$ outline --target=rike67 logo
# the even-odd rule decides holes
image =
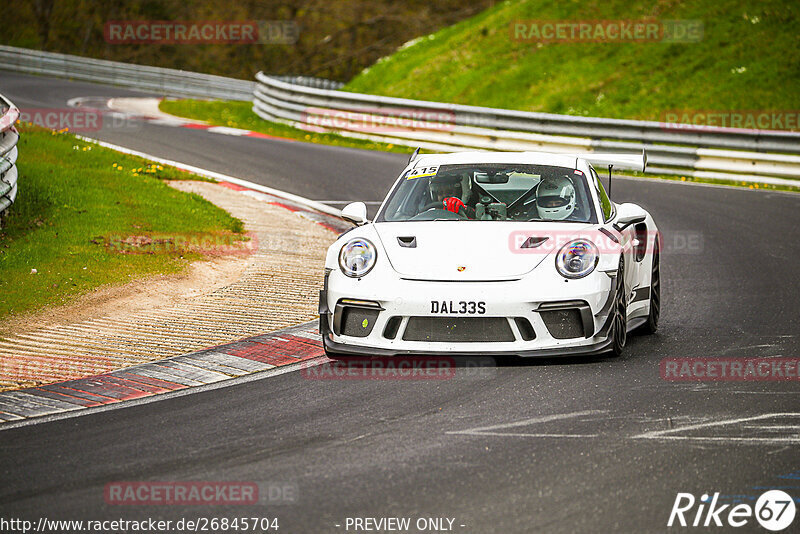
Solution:
[[[764,528],[771,531],[780,531],[786,529],[793,522],[796,511],[796,506],[792,496],[780,490],[769,490],[762,494],[756,501],[754,506],[742,503],[734,505],[728,504],[718,504],[720,493],[714,493],[710,499],[708,494],[702,495],[698,503],[692,493],[678,493],[675,500],[667,523],[667,527],[678,526],[706,527],[715,526],[741,527],[753,523],[753,519]]]

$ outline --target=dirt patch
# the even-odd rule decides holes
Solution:
[[[183,272],[171,275],[158,275],[137,280],[121,286],[101,287],[69,304],[50,308],[12,318],[0,323],[0,336],[18,334],[55,324],[79,322],[99,316],[103,316],[114,319],[144,310],[175,304],[181,300],[208,293],[232,283],[241,276],[248,264],[248,260],[239,256],[219,257],[206,261],[191,262]]]

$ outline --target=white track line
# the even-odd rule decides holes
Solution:
[[[754,416],[695,424],[671,429],[647,432],[630,437],[634,439],[643,439],[666,440],[730,442],[751,443],[800,443],[800,436],[786,437],[772,437],[708,436],[681,436],[672,434],[715,427],[734,425],[741,423],[781,417],[800,417],[800,413],[788,412],[790,413],[772,413]]]
[[[800,416],[800,413],[771,413],[757,416],[753,416],[741,418],[718,421],[707,422],[670,429],[664,430],[647,432],[636,437],[648,437],[671,433],[688,431],[707,428],[717,426],[729,425],[749,421],[778,417],[793,417]]]
[[[588,435],[559,434],[545,433],[512,433],[496,432],[494,431],[505,429],[515,428],[554,421],[562,420],[589,415],[598,415],[608,413],[604,410],[588,410],[563,414],[555,414],[536,417],[511,423],[475,428],[459,431],[450,431],[445,434],[471,435],[481,436],[485,435],[496,436],[542,437],[596,437],[596,434]]]

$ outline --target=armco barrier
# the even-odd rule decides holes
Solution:
[[[0,70],[10,70],[20,72],[70,78],[102,83],[107,83],[154,92],[170,96],[250,100],[254,86],[254,82],[173,69],[138,65],[6,46],[0,46]]]
[[[5,70],[107,83],[159,93],[169,96],[210,98],[228,100],[251,100],[255,86],[255,82],[173,69],[139,65],[0,45],[0,70]],[[280,76],[276,78],[292,84],[325,89],[339,89],[342,83],[319,78],[299,76]]]
[[[19,110],[9,101],[0,94],[0,214],[10,207],[16,198],[18,175],[16,164],[18,153],[17,143],[19,139],[19,135],[15,127],[15,123],[19,117]]]
[[[443,151],[470,149],[501,150],[526,150],[591,154],[595,151],[622,153],[639,153],[646,147],[650,164],[647,172],[715,178],[778,183],[791,183],[800,177],[800,132],[693,128],[658,122],[609,119],[507,110],[368,95],[295,84],[258,72],[253,111],[266,120],[283,122],[305,129],[335,132],[346,136]],[[385,126],[404,122],[411,125],[397,128]]]

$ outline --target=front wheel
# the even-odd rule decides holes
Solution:
[[[650,292],[650,305],[647,320],[641,327],[641,332],[647,334],[652,334],[657,332],[660,315],[660,256],[657,239],[654,248],[653,261],[651,273]]]
[[[623,353],[627,338],[627,301],[624,280],[624,259],[620,258],[615,291],[614,314],[611,333],[612,342],[611,351],[614,356],[619,356]]]

